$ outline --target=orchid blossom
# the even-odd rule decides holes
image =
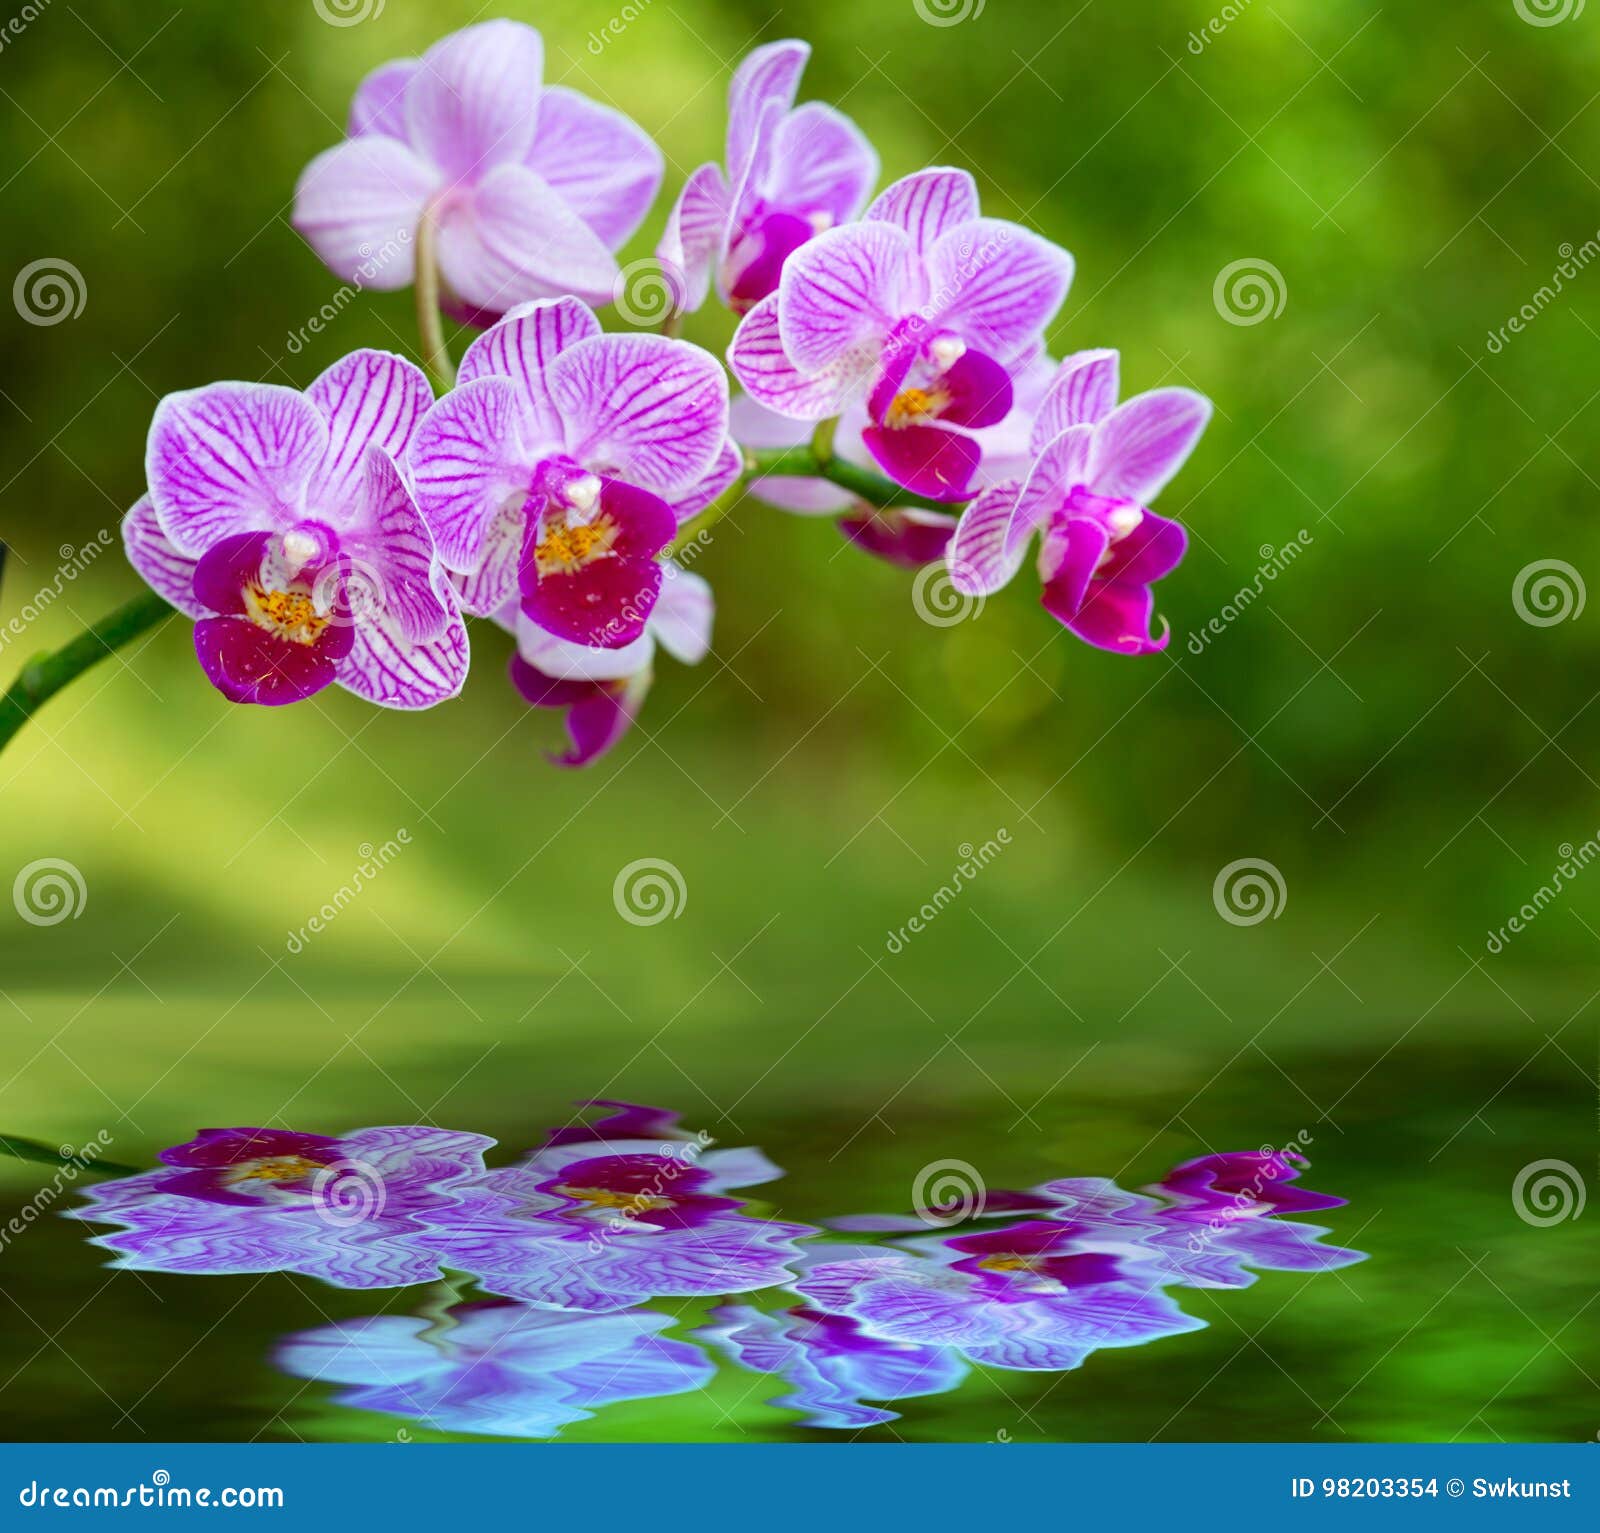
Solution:
[[[786,258],[813,236],[856,217],[879,172],[877,155],[852,122],[829,106],[814,102],[795,108],[792,104],[811,48],[790,39],[756,49],[739,65],[730,88],[725,170],[712,162],[700,167],[688,179],[670,215],[657,254],[679,310],[694,311],[705,302],[714,274],[719,297],[740,314],[775,290]]]
[[[1038,564],[1045,608],[1077,636],[1098,647],[1120,653],[1142,654],[1164,649],[1170,635],[1152,636],[1153,583],[1178,565],[1188,542],[1182,527],[1148,510],[1148,504],[1182,467],[1210,418],[1211,403],[1190,389],[1168,388],[1144,393],[1117,405],[1119,358],[1115,350],[1078,353],[1063,362],[1042,401],[1030,437],[1035,460],[1024,477],[993,486],[966,509],[948,550],[952,584],[965,595],[986,595],[1008,583],[1020,569],[1033,532],[1041,533]]]
[[[338,277],[383,291],[407,287],[432,249],[418,250],[418,230],[435,243],[446,306],[463,318],[488,320],[527,300],[571,294],[599,304],[612,300],[618,272],[614,254],[644,219],[660,185],[664,160],[652,140],[627,118],[566,88],[543,86],[544,44],[537,30],[517,22],[496,19],[445,37],[421,58],[382,64],[361,82],[351,106],[347,140],[311,161],[296,187],[293,224]]]

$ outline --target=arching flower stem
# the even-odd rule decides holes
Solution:
[[[435,206],[431,203],[424,208],[418,225],[415,252],[415,291],[418,325],[424,365],[438,394],[446,393],[454,386],[456,371],[444,334],[440,302],[440,282],[437,251],[438,226]]]

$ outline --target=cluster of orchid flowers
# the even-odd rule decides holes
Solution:
[[[1362,1253],[1320,1243],[1326,1229],[1282,1217],[1338,1207],[1344,1200],[1295,1187],[1304,1158],[1272,1149],[1207,1156],[1181,1164],[1141,1195],[1101,1178],[1057,1179],[1025,1192],[993,1192],[906,1215],[855,1215],[828,1221],[827,1230],[753,1210],[731,1191],[771,1183],[784,1173],[757,1149],[717,1149],[665,1109],[605,1101],[606,1116],[561,1127],[513,1165],[485,1168],[491,1138],[430,1127],[381,1127],[334,1136],[260,1128],[211,1129],[161,1154],[162,1168],[98,1184],[69,1216],[119,1228],[93,1237],[124,1269],[195,1274],[297,1272],[354,1290],[435,1284],[415,1315],[381,1313],[289,1336],[274,1359],[288,1374],[342,1386],[339,1402],[421,1421],[442,1431],[547,1437],[609,1402],[681,1393],[706,1385],[716,1369],[707,1350],[786,1386],[771,1403],[799,1412],[803,1426],[848,1430],[897,1419],[883,1404],[953,1390],[975,1365],[1027,1371],[1073,1370],[1097,1349],[1135,1346],[1203,1327],[1167,1291],[1249,1286],[1257,1269],[1319,1273],[1362,1260]],[[677,1317],[647,1307],[662,1298],[716,1300],[684,1340],[662,1337]]]
[[[856,126],[828,105],[794,103],[809,47],[787,40],[753,50],[731,81],[725,163],[695,170],[672,208],[650,276],[668,296],[662,333],[603,333],[596,307],[630,308],[615,252],[639,228],[662,182],[662,153],[636,124],[564,87],[542,87],[543,42],[533,28],[504,19],[472,26],[366,77],[354,97],[347,139],[309,164],[295,192],[294,225],[334,273],[365,288],[416,288],[427,372],[393,353],[364,349],[342,358],[305,389],[227,381],[162,400],[149,429],[146,493],[123,524],[128,558],[164,602],[191,617],[204,674],[232,701],[274,705],[299,701],[335,683],[383,707],[425,709],[460,693],[469,667],[468,614],[515,634],[511,681],[532,706],[565,709],[571,766],[595,760],[630,726],[649,686],[656,647],[691,665],[708,653],[714,602],[705,579],[685,567],[713,522],[747,491],[782,510],[832,517],[860,549],[904,566],[944,561],[957,592],[984,596],[1013,579],[1035,541],[1044,608],[1084,641],[1123,654],[1159,651],[1151,586],[1183,557],[1185,532],[1147,508],[1198,441],[1211,406],[1189,389],[1161,388],[1119,403],[1118,353],[1090,350],[1053,362],[1044,341],[1074,274],[1071,255],[1021,225],[981,215],[974,178],[960,169],[930,168],[873,193],[879,160]],[[739,318],[726,365],[675,330],[713,291]],[[482,330],[453,367],[440,314]]]

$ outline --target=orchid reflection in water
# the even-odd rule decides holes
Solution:
[[[1179,1302],[1185,1290],[1242,1288],[1261,1271],[1322,1272],[1363,1260],[1363,1253],[1322,1243],[1327,1230],[1294,1217],[1340,1207],[1344,1200],[1297,1185],[1307,1162],[1297,1151],[1234,1152],[1185,1161],[1139,1193],[1104,1178],[1059,1178],[1025,1191],[994,1191],[952,1225],[941,1211],[843,1215],[818,1228],[729,1194],[778,1181],[785,1173],[757,1148],[721,1149],[666,1109],[605,1100],[593,1122],[581,1116],[508,1165],[486,1166],[493,1139],[423,1126],[361,1129],[339,1135],[265,1128],[211,1129],[161,1154],[162,1168],[107,1180],[72,1217],[119,1228],[95,1237],[125,1268],[189,1274],[296,1272],[346,1289],[435,1285],[418,1314],[385,1313],[296,1334],[280,1345],[276,1362],[289,1373],[342,1386],[337,1400],[459,1432],[548,1437],[607,1403],[691,1392],[713,1379],[715,1357],[782,1382],[770,1399],[816,1429],[857,1429],[896,1419],[895,1404],[955,1389],[975,1366],[1035,1372],[1076,1370],[1097,1352],[1175,1338],[1205,1326]]]

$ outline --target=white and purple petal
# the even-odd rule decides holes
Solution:
[[[851,119],[825,103],[809,102],[788,114],[776,127],[771,169],[768,174],[767,197],[775,206],[809,215],[822,227],[844,223],[857,216],[878,176],[879,164],[877,153]]]
[[[700,308],[708,296],[713,269],[724,246],[732,210],[732,197],[721,168],[712,162],[701,166],[689,176],[669,215],[655,254],[671,289],[675,308],[690,313]]]
[[[556,189],[539,174],[519,163],[501,163],[486,173],[460,202],[446,206],[440,215],[439,260],[441,273],[453,295],[475,311],[500,314],[525,301],[569,294],[600,305],[612,299],[618,268],[609,248]]]
[[[326,454],[330,432],[320,413],[299,391],[275,385],[225,382],[167,396],[158,404],[149,431],[146,459],[147,483],[163,532],[180,551],[197,557],[224,536],[255,530],[285,528],[300,518],[306,486]]]
[[[428,50],[405,91],[404,108],[409,142],[455,182],[472,182],[498,165],[521,160],[532,146],[540,104],[543,70],[543,42],[537,30],[510,20],[491,20],[452,33]]]
[[[785,263],[779,289],[778,321],[783,348],[791,363],[803,373],[816,374],[868,349],[880,348],[905,308],[910,291],[910,240],[901,230],[882,222],[865,222],[828,231],[802,246]]]
[[[664,167],[663,155],[652,139],[628,117],[564,87],[549,87],[542,94],[533,144],[524,161],[552,187],[610,250],[616,250],[636,231],[659,190]]]
[[[1212,416],[1212,404],[1203,396],[1185,388],[1163,388],[1137,395],[1119,406],[1096,425],[1090,464],[1090,484],[1099,493],[1148,505],[1184,464]]]
[[[368,446],[377,446],[397,463],[404,463],[415,430],[435,400],[426,377],[414,363],[386,351],[363,349],[347,355],[322,373],[305,392],[326,421],[329,433],[327,454],[307,489],[306,500],[311,514],[337,528],[347,524],[358,508],[366,478],[365,458]]]
[[[773,107],[780,116],[791,107],[811,50],[807,43],[793,39],[779,41],[753,49],[739,65],[729,89],[729,116],[725,159],[733,182],[742,181],[747,161],[756,151],[763,119]]]
[[[607,335],[577,344],[563,353],[546,372],[550,393],[567,427],[567,449],[578,461],[598,471],[608,471],[658,496],[683,490],[707,474],[718,460],[727,437],[728,393],[726,374],[713,356],[689,343],[652,335]]]
[[[433,538],[394,460],[376,443],[366,449],[360,499],[341,539],[342,551],[354,565],[348,578],[354,588],[350,598],[359,623],[376,622],[393,629],[393,640],[401,646],[439,638],[454,615],[454,602],[441,596],[435,586],[436,553]]]
[[[1119,354],[1114,348],[1079,352],[1062,360],[1039,403],[1030,439],[1034,452],[1041,451],[1053,439],[1072,426],[1097,424],[1116,408],[1119,390]]]
[[[381,132],[350,139],[316,156],[301,174],[295,190],[292,224],[336,276],[377,291],[408,287],[414,276],[414,234],[428,200],[442,185],[441,173],[404,143]]]
[[[422,61],[412,58],[403,58],[382,64],[365,76],[358,86],[352,102],[348,122],[348,135],[352,138],[375,132],[404,142],[407,135],[404,106],[405,92]]]
[[[863,217],[888,223],[908,234],[918,254],[925,254],[945,232],[979,217],[979,201],[976,186],[969,172],[941,166],[918,172],[896,181],[874,200]]]
[[[458,611],[452,610],[439,637],[422,643],[400,642],[382,623],[358,626],[352,650],[338,666],[336,681],[352,693],[378,705],[399,710],[430,708],[459,694],[465,684],[470,658],[469,636]]]
[[[877,348],[871,348],[831,370],[818,374],[803,373],[793,364],[784,348],[779,325],[779,294],[774,294],[754,306],[741,322],[727,353],[730,368],[753,402],[777,415],[801,421],[819,421],[840,414],[850,400],[864,396],[875,365]]]
[[[1033,344],[1060,307],[1072,280],[1074,265],[1071,254],[1017,224],[980,217],[946,230],[927,253],[927,278],[930,290],[930,326],[952,331],[974,347],[1008,363]]]
[[[490,534],[506,509],[518,510],[528,487],[532,464],[526,461],[517,440],[517,391],[509,378],[482,376],[453,390],[432,407],[417,429],[407,458],[420,507],[434,538],[441,562],[451,571],[470,575],[483,564],[489,552]]]
[[[124,516],[121,531],[127,557],[136,571],[156,593],[185,615],[195,619],[209,615],[209,610],[194,596],[193,581],[198,560],[179,552],[162,531],[149,496],[142,496]]]

